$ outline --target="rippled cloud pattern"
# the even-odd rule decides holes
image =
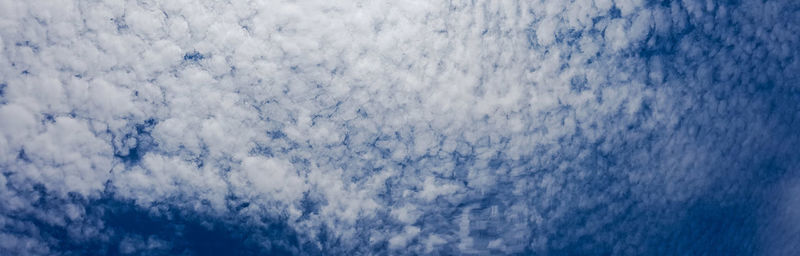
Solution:
[[[688,255],[800,255],[800,1],[622,0],[375,1],[35,0],[0,0],[0,255]]]

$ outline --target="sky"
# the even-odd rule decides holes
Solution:
[[[800,255],[800,8],[799,0],[685,0],[375,1],[37,0],[0,0],[0,255],[704,255]]]

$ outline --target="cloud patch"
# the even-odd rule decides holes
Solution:
[[[798,144],[798,38],[800,5],[790,1],[716,3],[699,1],[537,1],[366,2],[290,1],[213,3],[190,1],[72,1],[57,6],[45,1],[0,1],[0,199],[0,254],[199,254],[233,248],[247,253],[328,254],[424,253],[429,254],[584,254],[589,252],[615,254],[790,253],[797,250],[776,237],[795,237],[798,229],[779,225],[791,221],[793,201],[784,195],[793,189],[799,163],[793,145]],[[131,226],[130,220],[142,221],[143,227]]]

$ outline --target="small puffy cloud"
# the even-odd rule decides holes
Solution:
[[[136,236],[127,236],[120,241],[119,246],[119,253],[123,255],[161,255],[168,252],[170,248],[170,242],[161,240],[156,237],[152,236],[145,238],[140,237]]]

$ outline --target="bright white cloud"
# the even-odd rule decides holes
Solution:
[[[41,223],[78,230],[69,237],[107,241],[115,236],[104,229],[103,214],[87,210],[95,200],[129,201],[148,212],[168,216],[173,209],[263,230],[279,219],[318,250],[370,253],[387,249],[424,253],[558,253],[588,236],[615,255],[644,248],[641,240],[625,242],[613,234],[634,233],[643,238],[652,232],[616,223],[627,214],[649,214],[648,209],[670,209],[712,192],[729,172],[740,174],[776,157],[781,169],[797,161],[790,146],[797,142],[796,74],[799,69],[797,6],[790,1],[746,1],[730,6],[700,1],[653,3],[646,1],[546,1],[338,2],[322,1],[212,2],[184,1],[75,1],[56,4],[46,1],[0,1],[0,144],[0,196],[7,204],[0,207],[0,253],[49,255],[60,248],[40,232]],[[124,254],[172,248],[157,237],[132,235],[119,238],[118,251]],[[787,107],[778,114],[763,114],[778,104]],[[262,239],[266,251],[280,244]]]

